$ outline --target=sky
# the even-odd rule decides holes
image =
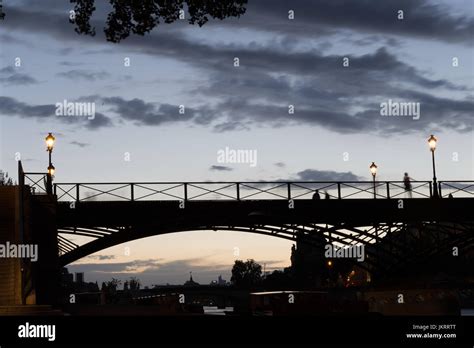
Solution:
[[[16,173],[17,160],[21,159],[26,171],[45,171],[47,166],[44,138],[49,131],[58,138],[52,159],[57,171],[54,182],[71,182],[321,180],[362,180],[370,178],[369,165],[373,161],[377,162],[379,180],[400,180],[406,171],[416,180],[431,180],[431,157],[426,143],[430,133],[437,136],[437,177],[442,180],[468,180],[474,177],[473,96],[474,60],[473,54],[474,0],[399,0],[317,1],[249,0],[245,12],[240,18],[212,19],[202,27],[180,20],[170,24],[161,23],[150,33],[143,36],[132,35],[118,43],[107,42],[103,33],[106,17],[111,10],[106,1],[97,2],[92,22],[96,29],[97,36],[77,35],[68,17],[73,5],[65,0],[2,0],[6,18],[0,22],[0,170]],[[136,276],[145,284],[184,283],[192,270],[194,280],[207,284],[221,274],[228,280],[234,259],[253,258],[270,270],[289,266],[291,242],[274,238],[237,232],[194,231],[152,237],[119,245],[82,259],[70,266],[70,271],[84,271],[89,281]],[[56,102],[95,102],[95,117],[56,115]],[[390,101],[420,104],[420,116],[381,116],[381,104]],[[257,163],[219,163],[217,153],[225,148],[257,151]],[[76,243],[86,242],[75,236]]]

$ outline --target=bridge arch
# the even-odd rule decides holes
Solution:
[[[353,227],[352,232],[361,232],[353,234],[345,233],[339,230],[337,226],[297,225],[265,225],[245,225],[239,226],[215,225],[211,226],[207,225],[167,226],[159,229],[147,227],[142,229],[138,227],[96,228],[72,227],[59,229],[60,265],[64,266],[101,250],[131,241],[154,236],[183,232],[202,231],[231,231],[258,234],[288,240],[294,242],[301,242],[324,250],[324,246],[330,243],[342,246],[348,246],[376,241],[381,238]],[[370,256],[362,263],[353,260],[360,267],[370,272],[376,263],[377,251],[372,248],[366,248],[366,254]],[[80,246],[67,240],[63,235],[75,235],[91,237],[96,239]],[[397,255],[390,253],[392,257]]]
[[[177,225],[163,226],[159,229],[148,227],[93,228],[85,227],[59,228],[59,247],[61,254],[59,258],[60,265],[64,266],[101,250],[127,242],[154,236],[183,232],[218,230],[258,234],[307,244],[322,249],[327,243],[349,246],[359,244],[365,244],[366,259],[363,263],[352,259],[355,265],[372,273],[381,273],[393,268],[413,261],[407,256],[406,247],[385,237],[395,231],[407,233],[405,224],[393,225],[378,225],[379,235],[372,230],[364,230],[358,227],[331,225],[292,225],[278,224],[274,225],[262,224],[234,226],[226,225]],[[446,234],[442,247],[438,247],[434,250],[429,247],[418,256],[422,258],[449,253],[454,245],[473,245],[472,224],[459,224],[456,228],[456,234],[452,236],[452,231]],[[83,245],[79,246],[67,240],[63,235],[78,235],[96,238]],[[444,225],[428,223],[420,227],[426,229],[429,233],[431,229],[442,230]],[[393,260],[392,264],[380,265],[380,260]],[[385,241],[383,247],[379,247],[382,237]]]

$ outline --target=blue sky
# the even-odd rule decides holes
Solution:
[[[145,37],[132,36],[117,44],[107,42],[102,32],[105,16],[111,10],[102,1],[93,20],[98,34],[94,37],[77,35],[68,20],[69,1],[3,1],[6,19],[0,24],[0,169],[16,173],[15,154],[19,153],[28,171],[45,171],[47,158],[43,143],[44,136],[51,130],[57,137],[57,146],[53,154],[57,182],[255,180],[297,179],[308,172],[313,180],[326,179],[328,172],[334,171],[347,178],[369,178],[368,166],[374,160],[379,166],[380,180],[400,180],[406,170],[417,180],[431,180],[431,160],[426,141],[431,132],[438,136],[437,167],[439,179],[472,179],[474,158],[472,125],[474,61],[473,57],[474,1],[335,1],[249,1],[246,13],[239,19],[212,20],[202,27],[189,25],[184,21],[159,25]],[[291,243],[273,238],[228,232],[193,232],[159,237],[128,243],[134,252],[126,257],[123,245],[98,253],[108,258],[95,256],[81,260],[73,269],[86,269],[88,279],[106,279],[125,270],[149,283],[183,282],[192,270],[196,280],[206,283],[222,274],[228,278],[236,246],[240,251],[239,258],[254,258],[270,267],[288,266]],[[217,162],[217,151],[226,147],[257,150],[259,165],[229,164],[226,171],[210,170]],[[54,104],[65,100],[95,102],[97,117],[93,120],[79,117],[61,118],[54,115]],[[384,118],[379,114],[380,103],[389,99],[420,103],[420,120],[403,117]],[[343,57],[351,59],[349,68],[342,65]],[[295,10],[295,19],[288,20],[288,10]],[[404,10],[404,20],[397,19],[397,10]],[[288,105],[295,105],[295,114],[288,114]],[[186,107],[185,115],[179,114],[179,104]],[[459,67],[452,66],[453,57],[459,58]],[[13,65],[18,56],[22,62],[20,68]],[[240,67],[234,67],[234,57],[240,58]],[[127,68],[123,63],[127,56],[132,64]]]

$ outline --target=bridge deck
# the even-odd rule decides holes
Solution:
[[[205,224],[235,224],[264,222],[269,223],[342,223],[371,224],[379,222],[455,221],[460,222],[474,221],[474,198],[458,198],[454,199],[409,199],[399,200],[395,199],[373,200],[363,199],[341,200],[299,200],[291,202],[280,200],[230,201],[138,201],[128,202],[112,201],[58,202],[58,227],[79,225],[84,227],[142,225],[161,224],[165,221],[173,221],[190,219]]]

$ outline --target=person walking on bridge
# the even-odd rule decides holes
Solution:
[[[407,192],[409,198],[412,198],[412,187],[411,182],[412,178],[409,176],[407,172],[405,172],[404,175],[403,180],[405,192]]]
[[[315,192],[312,197],[313,200],[319,200],[321,198],[319,192],[319,190],[315,190]]]

